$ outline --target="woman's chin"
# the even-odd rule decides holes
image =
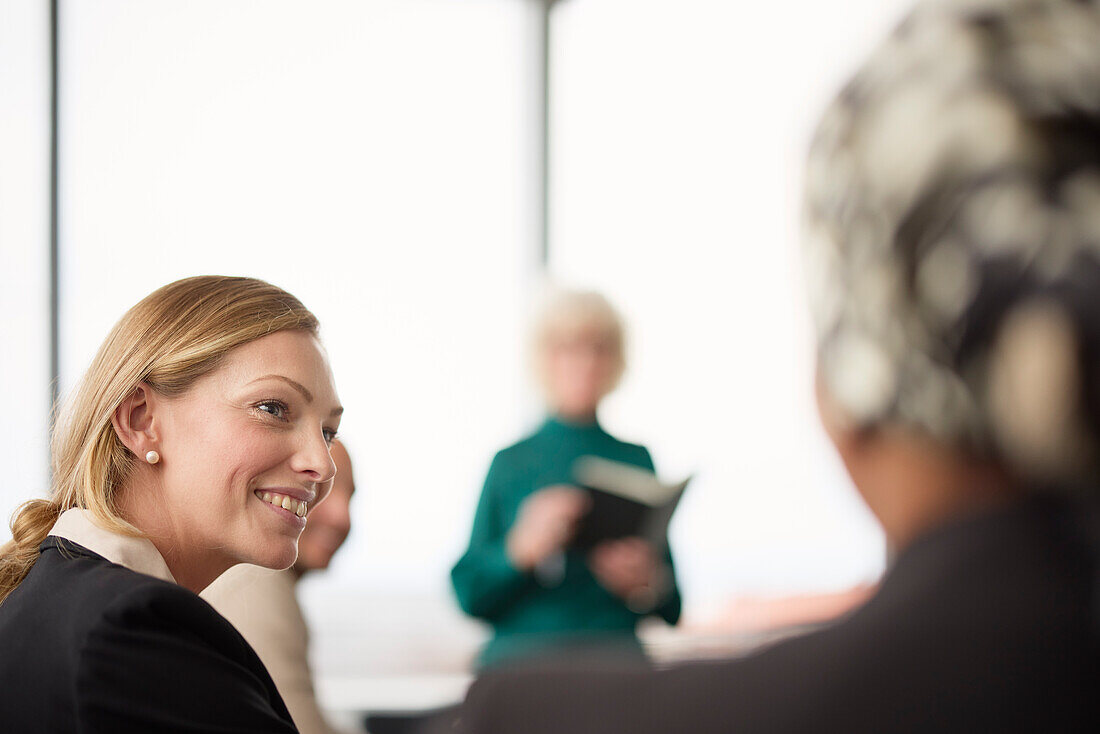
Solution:
[[[243,562],[274,570],[284,570],[292,566],[297,558],[298,552],[296,540],[292,545],[280,543],[278,547],[265,548],[263,554],[255,554],[252,558],[244,560]]]

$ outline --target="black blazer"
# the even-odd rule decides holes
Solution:
[[[475,683],[459,716],[459,730],[479,734],[671,734],[837,732],[855,733],[918,732],[1100,732],[1100,657],[1097,645],[1097,550],[1082,514],[1053,502],[1031,502],[1021,507],[944,527],[916,542],[901,554],[876,594],[864,607],[831,628],[785,642],[742,660],[684,665],[660,671],[546,669],[489,675]]]
[[[41,556],[25,580],[0,606],[0,730],[13,733],[228,732],[287,733],[297,730],[262,662],[234,628],[197,595],[177,585],[128,570],[76,544],[51,535],[41,544]]]

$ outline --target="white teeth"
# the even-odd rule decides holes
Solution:
[[[290,510],[293,505],[296,505],[296,501],[292,498],[288,496],[284,496],[281,505],[283,509]]]
[[[298,506],[296,510],[296,514],[300,517],[305,517],[306,511],[306,503],[298,501]]]

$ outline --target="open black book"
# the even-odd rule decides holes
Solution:
[[[573,468],[577,485],[590,492],[591,508],[579,522],[571,547],[582,550],[589,550],[603,541],[633,536],[643,538],[661,552],[667,544],[667,531],[670,520],[691,477],[674,484],[663,483],[653,472],[632,465],[591,456],[579,458]]]

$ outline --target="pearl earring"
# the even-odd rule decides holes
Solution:
[[[154,450],[151,450],[146,453],[145,457],[146,461],[150,464],[155,464],[159,462],[160,456],[158,452]]]

